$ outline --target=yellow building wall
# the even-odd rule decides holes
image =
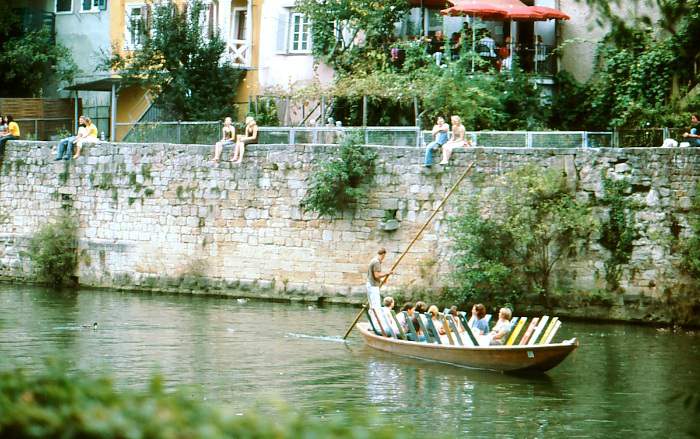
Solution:
[[[252,5],[252,25],[251,66],[238,88],[234,101],[238,108],[238,119],[243,120],[248,111],[248,101],[259,94],[259,81],[257,67],[259,63],[259,49],[262,0],[253,0]],[[138,87],[131,87],[119,90],[117,108],[117,123],[136,123],[149,108],[152,100],[145,89]],[[126,16],[126,5],[131,4],[140,4],[149,3],[149,0],[111,0],[110,5],[111,10],[110,17],[110,37],[112,49],[122,51],[125,42]],[[128,124],[123,126],[117,126],[116,133],[117,140],[122,140],[131,128]],[[231,6],[246,7],[246,0],[234,0]],[[230,14],[230,10],[219,10],[219,14]],[[178,5],[186,0],[178,0]]]

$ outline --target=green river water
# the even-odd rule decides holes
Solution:
[[[389,355],[366,347],[356,332],[344,344],[340,338],[356,313],[356,308],[338,306],[330,307],[248,301],[226,298],[82,290],[78,292],[57,293],[38,288],[0,284],[0,368],[21,366],[38,370],[46,357],[66,357],[73,368],[113,374],[119,386],[143,388],[154,373],[162,373],[168,387],[186,386],[195,397],[223,403],[238,414],[257,401],[283,400],[291,407],[316,415],[350,408],[375,410],[384,421],[425,437],[691,437],[698,434],[698,419],[677,400],[669,400],[679,392],[698,392],[700,385],[700,331],[674,331],[642,326],[565,322],[555,340],[578,336],[582,346],[562,364],[542,376],[514,376],[462,368]],[[97,321],[96,331],[80,327]]]

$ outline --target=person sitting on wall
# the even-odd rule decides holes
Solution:
[[[449,125],[445,123],[444,117],[438,117],[435,125],[432,130],[432,134],[435,140],[426,146],[424,164],[427,167],[431,167],[433,162],[433,151],[444,145],[448,141],[449,131]]]
[[[1,137],[0,138],[0,156],[4,155],[5,146],[6,142],[10,140],[18,140],[20,137],[20,131],[19,126],[14,120],[12,115],[6,115],[7,127],[7,134]]]
[[[222,137],[220,141],[216,142],[214,152],[213,162],[217,163],[220,161],[220,157],[224,147],[235,143],[235,128],[232,124],[232,120],[231,117],[225,117],[222,132]]]
[[[7,125],[8,123],[5,116],[0,115],[0,137],[7,135]]]
[[[503,307],[499,311],[499,317],[498,321],[491,332],[489,333],[490,341],[490,345],[501,345],[505,344],[507,337],[511,330],[511,326],[510,322],[512,315],[511,309]]]
[[[244,134],[238,136],[233,156],[230,161],[240,164],[242,161],[244,154],[246,145],[257,142],[258,134],[258,127],[254,118],[250,116],[245,118],[246,124],[244,130]]]
[[[82,147],[84,143],[95,143],[99,142],[98,135],[98,131],[96,126],[92,122],[90,118],[86,116],[84,117],[86,136],[75,139],[76,151],[73,157],[74,160],[80,157]]]
[[[86,137],[87,133],[85,126],[86,125],[84,116],[80,116],[78,124],[79,126],[77,134],[75,136],[71,136],[61,140],[57,146],[57,152],[54,161],[65,160],[69,160],[72,155],[73,146],[77,141],[79,139]]]
[[[694,147],[700,147],[700,131],[698,128],[698,124],[700,124],[700,119],[697,114],[691,114],[691,126],[688,132],[683,133],[683,137],[685,141],[689,143],[689,146]]]
[[[452,127],[452,135],[449,141],[444,144],[442,148],[442,158],[441,165],[446,165],[450,158],[454,149],[464,147],[472,147],[471,140],[465,140],[466,131],[464,126],[461,122],[461,117],[454,115],[451,117]]]

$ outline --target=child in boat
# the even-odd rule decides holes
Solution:
[[[464,329],[459,317],[459,312],[457,307],[453,305],[450,309],[449,313],[452,317],[453,323],[454,321],[455,326],[460,333],[465,332],[465,329]]]
[[[491,332],[489,333],[490,339],[490,345],[501,345],[505,344],[507,337],[511,330],[511,326],[510,322],[512,315],[511,309],[503,307],[499,311],[499,317],[498,321]]]
[[[484,305],[479,303],[474,305],[472,309],[472,314],[473,318],[470,324],[471,327],[475,333],[475,335],[485,335],[489,333],[489,327],[488,322],[485,317],[486,317],[486,310]]]

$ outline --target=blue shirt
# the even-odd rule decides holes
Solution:
[[[691,146],[695,146],[696,147],[700,146],[700,138],[688,138],[688,140]],[[694,127],[690,129],[689,133],[693,135],[698,135],[698,128]]]
[[[483,332],[483,334],[485,334],[489,333],[489,327],[487,322],[486,319],[475,319],[472,323],[471,327]]]
[[[436,138],[436,143],[440,145],[444,145],[448,140],[448,132],[444,131],[439,131]]]

